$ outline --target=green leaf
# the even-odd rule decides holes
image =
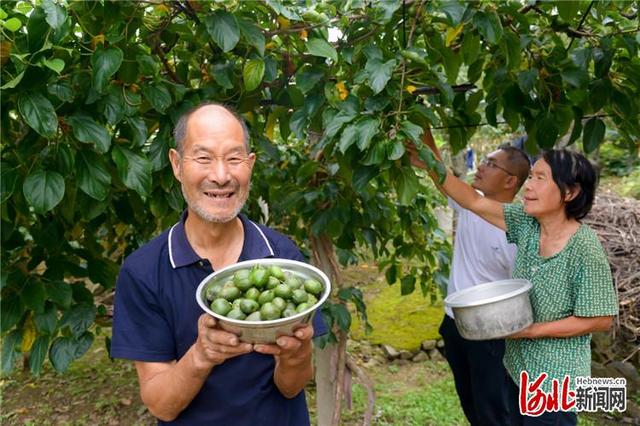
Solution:
[[[57,30],[61,28],[67,18],[66,11],[62,7],[55,3],[51,0],[44,0],[42,3],[42,7],[45,13],[46,17],[46,22],[50,25],[52,29]]]
[[[237,44],[240,38],[240,29],[237,21],[234,15],[224,10],[219,9],[205,18],[205,26],[208,33],[214,42],[225,52],[231,51]]]
[[[471,33],[465,33],[464,36],[461,49],[464,61],[468,65],[469,65],[475,62],[480,52],[480,44],[481,40],[479,36]]]
[[[325,40],[320,38],[314,38],[307,41],[307,52],[312,55],[331,59],[333,62],[337,62],[337,52],[335,48]]]
[[[571,67],[562,71],[562,77],[565,82],[571,86],[578,88],[581,88],[587,85],[589,81],[589,75],[587,71],[583,69],[575,67]]]
[[[81,190],[93,199],[100,201],[104,200],[107,196],[109,192],[109,188],[111,181],[111,176],[103,163],[95,153],[86,151],[80,151],[76,159],[78,183]]]
[[[441,4],[440,8],[442,12],[444,12],[448,19],[448,23],[449,23],[451,27],[457,27],[462,21],[463,16],[466,9],[466,5],[461,3],[456,0],[444,0]]]
[[[14,330],[3,338],[2,350],[1,357],[2,373],[7,374],[11,372],[18,359],[20,356],[18,349],[22,342],[22,330]]]
[[[503,28],[498,15],[494,12],[488,12],[478,11],[473,18],[473,24],[487,41],[495,45],[501,40],[503,33]]]
[[[45,294],[44,286],[41,281],[32,279],[27,282],[21,293],[21,297],[25,306],[30,309],[39,314],[44,312]]]
[[[84,143],[93,144],[97,152],[101,153],[105,153],[109,150],[111,143],[111,136],[105,127],[95,122],[93,118],[83,113],[78,113],[66,119],[69,124],[71,124],[75,138],[79,141]]]
[[[19,19],[14,17],[7,20],[2,23],[4,27],[5,28],[9,31],[14,32],[18,31],[21,27],[22,23]]]
[[[20,321],[24,312],[24,307],[20,299],[17,295],[10,295],[8,296],[3,296],[0,302],[0,332],[3,334],[8,331]]]
[[[343,153],[352,145],[356,142],[358,135],[358,129],[357,124],[353,123],[348,126],[343,130],[338,146],[341,153]]]
[[[71,362],[85,354],[93,342],[94,338],[92,333],[87,332],[77,339],[72,337],[58,337],[53,342],[49,354],[49,358],[54,368],[61,373],[65,372],[68,368]]]
[[[325,75],[324,72],[317,70],[307,70],[300,72],[296,73],[296,85],[304,95],[308,92],[319,82],[323,79]]]
[[[260,56],[264,56],[265,46],[265,38],[261,30],[255,25],[252,22],[245,19],[239,19],[238,23],[242,34],[249,44],[255,47],[260,55]]]
[[[0,89],[6,89],[15,88],[21,81],[24,76],[25,72],[26,71],[22,71],[15,77],[11,80],[0,87]]]
[[[18,102],[18,110],[28,125],[38,133],[46,138],[50,138],[56,135],[58,125],[58,121],[56,113],[50,101],[40,93],[34,92],[29,92],[19,95]]]
[[[398,266],[396,263],[392,263],[389,268],[385,271],[385,277],[388,285],[394,285],[397,280],[398,270]]]
[[[580,9],[580,1],[574,0],[564,0],[556,3],[557,10],[561,18],[565,21],[569,21],[577,15],[577,13]]]
[[[142,88],[142,92],[144,97],[151,105],[155,110],[163,114],[170,105],[171,107],[172,101],[171,94],[165,86],[161,84],[157,84],[155,85],[144,85]]]
[[[125,185],[125,186],[138,192],[141,196],[145,197],[151,192],[151,174],[152,170],[151,163],[144,157],[133,152],[126,148],[116,145],[112,151],[112,158],[116,165],[118,175]]]
[[[415,289],[415,277],[411,275],[407,275],[401,279],[401,295],[405,296],[406,295],[413,293]]]
[[[385,161],[386,157],[386,148],[384,143],[379,142],[370,148],[362,162],[363,165],[368,166],[375,165],[379,165]]]
[[[538,68],[533,68],[528,70],[520,72],[518,75],[518,84],[522,92],[526,94],[530,92],[534,87],[538,79]]]
[[[325,133],[326,137],[330,138],[336,135],[343,125],[349,122],[355,118],[357,115],[350,112],[340,111],[328,120],[323,120],[325,128]],[[326,113],[331,110],[325,110]]]
[[[568,142],[568,145],[570,145],[576,141],[579,138],[581,134],[583,129],[581,117],[581,112],[578,116],[577,113],[574,119],[572,131]]]
[[[96,307],[87,303],[81,303],[74,306],[63,314],[62,318],[60,320],[60,328],[68,327],[73,336],[77,338],[87,331],[94,321],[96,316]]]
[[[93,72],[93,87],[98,93],[103,93],[109,80],[118,70],[122,64],[123,56],[123,51],[116,47],[111,47],[106,49],[100,48],[97,49],[92,56],[91,61]]]
[[[259,86],[262,81],[264,75],[265,69],[265,62],[261,59],[253,59],[246,62],[243,71],[243,79],[246,91],[251,91],[255,89]]]
[[[409,121],[404,120],[401,125],[401,128],[404,134],[416,144],[422,144],[421,137],[424,132],[423,128]]]
[[[302,109],[294,112],[291,117],[289,124],[290,130],[295,134],[298,139],[303,140],[304,138],[304,133],[307,123],[307,117]]]
[[[42,370],[43,364],[47,356],[48,351],[49,347],[50,337],[47,335],[41,335],[36,338],[31,348],[29,362],[30,369],[33,375],[39,376]]]
[[[373,138],[380,130],[380,121],[378,118],[366,117],[358,121],[357,126],[358,134],[357,143],[358,147],[361,151],[365,151],[369,146]]]
[[[536,134],[536,141],[539,146],[544,149],[549,149],[553,148],[557,140],[558,136],[558,128],[556,122],[550,114],[545,115],[538,121],[535,136]]]
[[[588,120],[584,126],[583,141],[583,147],[586,153],[589,153],[597,149],[602,142],[604,138],[605,132],[606,127],[604,123],[601,119],[595,117]]]
[[[54,334],[57,328],[57,310],[53,304],[49,303],[43,312],[34,316],[34,320],[37,330],[41,333],[52,335]]]
[[[23,193],[27,201],[34,209],[35,213],[43,213],[52,209],[60,203],[64,195],[65,189],[65,185],[64,178],[58,173],[54,171],[49,171],[38,169],[26,178],[23,185]]]
[[[401,167],[398,171],[398,173],[394,175],[394,182],[398,197],[398,201],[400,205],[407,206],[412,205],[418,192],[419,184],[418,179],[411,167]]]
[[[15,189],[16,184],[18,180],[18,175],[15,169],[11,167],[6,163],[0,163],[0,203],[4,203],[12,196]]]
[[[365,189],[368,182],[380,173],[379,169],[376,167],[368,167],[357,165],[353,173],[352,182],[354,191],[359,193]]]
[[[351,316],[345,305],[336,303],[329,305],[330,307],[331,316],[334,318],[340,329],[347,331],[349,330],[351,323]]]
[[[387,158],[392,161],[398,160],[405,154],[406,150],[404,145],[402,141],[396,139],[387,145]]]
[[[63,60],[59,58],[54,58],[50,60],[45,58],[42,62],[45,66],[49,68],[59,74],[64,70],[65,64],[64,60]]]
[[[139,147],[145,144],[147,140],[147,134],[148,130],[145,122],[143,118],[139,116],[127,117],[127,122],[132,130],[133,144],[134,146]]]
[[[74,95],[71,87],[68,82],[60,81],[59,82],[51,83],[47,85],[47,92],[52,95],[65,102],[70,102],[74,99]]]
[[[368,75],[368,85],[373,91],[374,95],[379,93],[383,90],[390,79],[397,62],[393,59],[392,59],[384,63],[377,59],[371,59],[366,62],[365,69]]]

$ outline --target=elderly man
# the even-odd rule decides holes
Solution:
[[[202,312],[195,301],[195,290],[200,281],[214,271],[240,261],[271,257],[304,260],[296,246],[283,235],[253,222],[240,213],[248,197],[255,154],[249,151],[248,131],[242,119],[230,109],[218,104],[203,104],[181,117],[175,129],[177,148],[169,153],[174,175],[181,184],[187,207],[178,223],[128,256],[121,269],[116,287],[111,353],[113,357],[135,360],[142,400],[161,424],[218,425],[302,425],[310,423],[303,389],[313,376],[312,359],[312,336],[326,331],[319,314],[313,324],[297,330],[292,337],[281,336],[273,345],[243,343],[234,335],[219,328],[214,318]]]

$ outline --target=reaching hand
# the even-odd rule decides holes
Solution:
[[[407,152],[408,152],[410,160],[412,166],[423,169],[426,169],[426,164],[420,160],[419,155],[417,148],[414,143],[408,140],[407,139],[404,143]]]

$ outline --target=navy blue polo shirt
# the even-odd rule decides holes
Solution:
[[[111,357],[150,362],[164,362],[180,359],[197,340],[197,320],[203,312],[196,301],[195,294],[198,284],[213,271],[209,261],[198,256],[187,240],[184,227],[186,211],[178,223],[128,256],[123,263],[116,286]],[[255,426],[259,425],[290,426],[309,425],[309,420],[304,391],[291,399],[284,398],[273,381],[275,362],[273,356],[253,352],[230,359],[215,367],[196,397],[174,422],[158,424]],[[240,215],[244,231],[244,242],[239,261],[274,257],[305,261],[298,248],[285,236]],[[318,312],[313,323],[316,336],[326,333],[326,328]]]

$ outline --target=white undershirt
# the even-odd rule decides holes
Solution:
[[[468,210],[461,207],[449,197],[449,206],[457,212],[457,222],[451,271],[447,292],[449,295],[461,290],[483,283],[511,278],[516,252],[516,245],[507,243],[505,232]],[[453,318],[453,313],[450,308],[445,307],[446,313]]]

